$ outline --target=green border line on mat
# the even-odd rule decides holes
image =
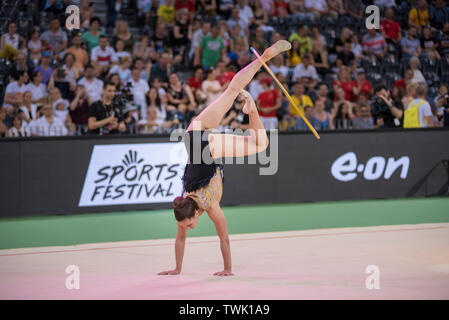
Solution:
[[[359,227],[370,226],[449,222],[449,197],[425,198],[376,200],[338,201],[334,202],[249,205],[222,207],[227,218],[229,234],[287,231],[326,228]],[[126,241],[175,238],[176,234],[176,223],[171,209],[161,210],[135,211],[85,214],[11,218],[0,219],[0,249],[52,246],[63,246],[90,243]],[[197,227],[188,233],[188,237],[211,236],[216,235],[215,227],[207,216],[203,214]]]

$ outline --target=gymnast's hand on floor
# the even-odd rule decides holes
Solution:
[[[163,271],[158,273],[158,275],[176,275],[180,274],[181,271],[179,270],[174,269],[174,270]]]
[[[222,270],[224,271],[217,272],[212,275],[216,276],[231,276],[235,275],[233,273],[226,270]]]

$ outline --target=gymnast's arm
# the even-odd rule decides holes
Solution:
[[[216,230],[218,236],[220,240],[220,246],[222,254],[224,266],[224,270],[214,273],[215,276],[233,276],[232,269],[231,254],[229,237],[227,228],[227,224],[225,216],[218,203],[216,203],[211,205],[210,209],[207,212],[210,218],[215,225]]]
[[[176,269],[172,270],[165,271],[158,273],[158,275],[176,275],[181,273],[182,268],[182,264],[184,253],[185,244],[186,236],[186,229],[178,224],[178,229],[176,238],[175,243],[175,247]]]

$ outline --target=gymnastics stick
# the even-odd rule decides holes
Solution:
[[[306,124],[318,140],[320,137],[316,131],[313,127],[305,117],[301,111],[295,103],[287,91],[280,82],[267,65],[261,58],[257,52],[253,47],[249,48],[251,49],[257,58],[261,61],[263,65],[270,75],[287,97],[297,113],[300,115]]]

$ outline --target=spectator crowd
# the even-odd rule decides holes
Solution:
[[[293,48],[270,61],[270,68],[290,94],[297,109],[262,68],[247,87],[255,101],[265,128],[283,131],[307,131],[308,127],[300,116],[301,112],[318,131],[395,128],[449,127],[449,6],[446,0],[376,0],[372,1],[352,0],[124,0],[4,0],[0,12],[0,137],[106,134],[139,134],[168,133],[177,128],[186,128],[192,119],[224,92],[235,74],[254,59],[250,46],[261,53],[270,45],[283,38],[291,42]],[[248,128],[249,118],[243,111],[243,99],[239,96],[221,122],[219,130]],[[365,7],[373,3],[381,10],[379,28],[367,29]],[[70,5],[79,6],[80,29],[67,30],[65,9]]]

